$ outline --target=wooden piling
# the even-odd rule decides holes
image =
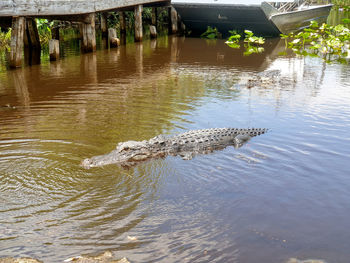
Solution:
[[[120,45],[120,41],[117,37],[116,29],[114,28],[109,28],[108,31],[108,35],[109,43],[111,48],[116,47],[118,47]]]
[[[105,37],[107,37],[107,18],[108,14],[106,13],[101,13],[100,19],[101,27],[102,36]]]
[[[37,49],[37,50],[41,49],[40,40],[36,22],[35,19],[31,18],[26,18],[26,32],[28,40],[29,47],[32,49]]]
[[[59,40],[60,35],[59,30],[59,26],[57,26],[51,29],[51,35],[52,39]]]
[[[12,67],[20,67],[22,63],[23,53],[23,46],[25,27],[25,18],[23,17],[13,17],[12,20],[11,44],[11,49],[9,63],[11,68]]]
[[[92,52],[96,51],[96,46],[95,27],[95,14],[93,13],[88,15],[87,16],[87,23],[82,23],[82,32],[83,36],[82,47],[82,51],[86,53],[88,52]]]
[[[120,32],[123,33],[121,34],[126,33],[126,25],[125,12],[121,12],[123,11],[119,12],[119,18],[120,28]]]
[[[171,34],[176,34],[178,31],[178,16],[177,12],[174,7],[170,7],[169,10],[169,15],[170,19],[169,23],[170,23]]]
[[[152,25],[156,27],[157,29],[157,19],[158,15],[157,13],[157,9],[156,7],[152,7],[151,17],[152,21]]]
[[[50,60],[53,61],[58,60],[59,58],[59,40],[53,39],[52,38],[49,42],[49,48]]]
[[[150,30],[150,34],[151,38],[156,38],[157,36],[157,31],[155,26],[153,25],[152,24],[149,28]]]
[[[143,7],[142,5],[137,5],[134,10],[135,24],[135,41],[137,42],[141,42],[143,38],[142,18],[142,13]]]

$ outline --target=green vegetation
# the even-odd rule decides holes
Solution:
[[[236,48],[236,49],[240,48],[240,46],[239,42],[241,38],[241,35],[234,30],[228,32],[231,34],[231,35],[225,43],[232,48]]]
[[[342,8],[344,10],[350,10],[350,0],[332,0],[332,4],[333,4],[339,8]]]
[[[265,43],[265,39],[263,37],[259,37],[255,36],[253,32],[249,30],[244,30],[245,36],[244,41],[243,39],[245,49],[244,54],[246,56],[256,53],[262,53],[264,50],[264,48],[260,46]],[[241,34],[237,33],[237,31],[229,31],[231,35],[229,38],[225,43],[232,48],[236,49],[240,48],[240,44]]]
[[[6,31],[3,32],[0,27],[0,52],[7,50],[11,49],[10,48],[11,33],[11,29],[6,32]]]
[[[40,41],[41,44],[48,44],[48,43],[51,38],[51,27],[52,27],[54,22],[50,22],[46,19],[36,19],[37,25]]]
[[[220,38],[221,35],[215,27],[213,28],[209,26],[208,26],[206,31],[200,36],[201,38],[214,39]]]
[[[281,38],[285,40],[286,48],[292,49],[296,54],[314,56],[323,58],[327,62],[338,61],[343,63],[347,63],[347,60],[350,56],[350,29],[345,25],[350,23],[350,19],[343,19],[343,24],[332,26],[324,23],[320,27],[316,21],[312,21],[309,27],[298,33],[291,33],[287,35],[281,34]]]

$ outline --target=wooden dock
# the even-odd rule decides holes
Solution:
[[[125,11],[134,11],[135,21],[135,41],[142,41],[143,36],[142,27],[142,13],[143,7],[151,7],[156,11],[152,12],[156,18],[152,17],[152,21],[156,21],[157,7],[169,7],[169,14],[171,29],[171,33],[177,33],[177,14],[174,8],[170,7],[170,0],[0,0],[0,27],[5,28],[12,28],[10,62],[10,67],[20,67],[22,63],[23,46],[29,43],[30,47],[40,48],[40,43],[38,43],[38,35],[35,20],[34,18],[45,18],[53,20],[72,21],[81,23],[82,47],[82,52],[94,52],[96,48],[95,26],[96,14],[101,14],[101,29],[106,35],[108,33],[106,15],[109,12],[120,11],[120,16],[121,31],[125,30]],[[57,37],[50,44],[50,53],[52,48],[51,58],[56,60],[59,56],[58,41]],[[113,36],[109,38],[113,43],[117,43],[114,32]]]
[[[153,6],[170,5],[170,0],[0,0],[0,17],[27,16],[43,17],[52,16],[79,16],[85,14],[114,11],[118,11],[124,9],[132,9],[136,6],[140,5],[145,6]]]

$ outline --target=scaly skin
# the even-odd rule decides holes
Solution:
[[[203,154],[226,148],[228,146],[240,147],[241,146],[252,137],[266,133],[268,129],[255,129],[217,128],[215,129],[207,129],[190,131],[171,137],[167,138],[161,135],[144,141],[129,141],[118,144],[116,149],[109,153],[104,155],[97,156],[83,160],[81,166],[87,169],[94,167],[97,167],[109,164],[116,164],[129,167],[135,165],[139,162],[145,161],[151,158],[160,158],[169,155],[177,156],[178,155],[185,159],[190,159],[197,154]]]

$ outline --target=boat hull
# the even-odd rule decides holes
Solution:
[[[288,12],[279,14],[275,14],[270,17],[270,19],[276,26],[281,33],[286,34],[292,32],[299,31],[309,26],[311,21],[316,21],[320,24],[326,22],[331,9],[333,5],[326,5],[303,10],[297,11]]]
[[[275,36],[280,33],[274,24],[270,22],[259,5],[220,5],[198,4],[179,4],[173,3],[173,5],[181,17],[181,19],[186,26],[186,28],[190,30],[192,35],[199,35],[206,31],[208,26],[216,27],[220,33],[226,36],[229,34],[228,30],[236,30],[241,31],[246,30],[252,30],[256,35]]]
[[[208,26],[215,27],[225,37],[229,35],[229,30],[235,30],[239,31],[250,30],[254,32],[254,34],[269,37],[277,36],[281,33],[286,34],[290,32],[300,30],[310,25],[310,21],[315,20],[320,23],[326,22],[328,16],[332,5],[325,5],[299,11],[295,11],[283,13],[272,14],[266,11],[261,5],[219,4],[187,3],[175,3],[171,3],[175,7],[187,29],[190,30],[192,35],[198,36],[206,31]]]

